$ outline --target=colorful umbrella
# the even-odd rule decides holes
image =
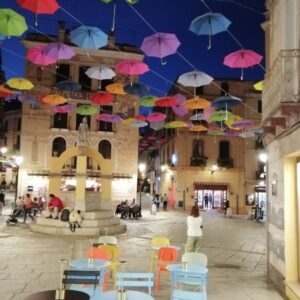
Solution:
[[[122,122],[122,124],[129,125],[130,123],[135,121],[135,119],[133,118],[126,118],[128,119],[124,119]]]
[[[0,85],[0,98],[5,98],[14,94],[15,92],[6,88],[2,85]]]
[[[172,109],[174,113],[175,114],[180,117],[182,117],[186,115],[188,113],[188,109],[185,108],[181,105],[177,105],[173,107],[172,108]]]
[[[160,130],[160,129],[164,128],[164,124],[166,123],[162,122],[153,122],[155,123],[150,123],[150,128],[151,128],[156,131]]]
[[[232,115],[233,114],[227,111],[216,111],[216,112],[210,115],[209,117],[209,121],[214,121],[218,122],[226,120],[226,119]]]
[[[75,92],[80,91],[81,89],[81,85],[73,81],[69,80],[63,80],[65,81],[61,81],[56,84],[56,88],[62,91]]]
[[[147,126],[148,124],[147,122],[139,120],[133,120],[133,121],[129,123],[129,127],[130,126],[138,128],[141,128]]]
[[[0,34],[1,34],[5,36],[21,36],[28,28],[24,17],[14,11],[10,9],[0,9]]]
[[[174,121],[168,122],[163,126],[166,128],[182,128],[187,127],[187,123],[186,122],[177,120],[178,121]]]
[[[210,107],[211,103],[209,101],[202,98],[197,98],[199,97],[190,99],[183,103],[183,107],[187,109],[205,109],[209,107]]]
[[[232,123],[231,127],[233,128],[240,129],[248,128],[254,126],[255,124],[254,120],[248,119],[242,119],[238,120],[233,123]]]
[[[120,95],[124,95],[127,93],[124,91],[124,87],[123,84],[119,83],[113,83],[106,86],[106,91],[113,94]]]
[[[183,85],[184,86],[197,87],[210,84],[213,80],[213,78],[207,74],[203,72],[199,71],[191,71],[193,72],[188,72],[181,75],[179,77],[177,81],[179,83]]]
[[[263,87],[263,81],[263,80],[256,83],[253,85],[254,89],[258,91],[262,91]]]
[[[189,131],[198,132],[204,132],[208,130],[205,126],[201,125],[196,125],[192,126],[189,130]]]
[[[81,106],[77,107],[76,112],[77,114],[82,115],[92,115],[97,113],[97,108],[93,106],[89,105],[79,105]]]
[[[33,88],[34,86],[28,79],[22,78],[12,78],[5,83],[10,87],[14,89],[21,90],[29,90]]]
[[[145,38],[144,39],[141,46],[141,50],[148,56],[155,57],[157,57],[161,59],[162,64],[164,64],[167,62],[163,62],[163,58],[169,55],[176,53],[177,49],[180,45],[180,43],[175,34],[170,33],[166,33],[158,32],[154,34]]]
[[[123,121],[123,120],[119,115],[115,115],[109,114],[103,113],[105,114],[101,114],[96,116],[96,120],[110,123],[119,123]]]
[[[52,108],[55,113],[67,113],[75,110],[76,109],[76,105],[72,103],[71,103],[64,105],[60,106],[56,106]]]
[[[146,119],[146,116],[142,115],[137,115],[133,117],[135,118],[134,119],[141,121],[146,121],[147,117]]]
[[[85,73],[87,76],[93,79],[96,79],[100,81],[99,85],[99,89],[101,89],[101,80],[111,79],[116,75],[114,71],[110,68],[103,65],[99,65],[97,66],[89,67]]]
[[[37,106],[41,106],[43,104],[35,98],[34,99],[31,95],[27,95],[23,94],[23,95],[18,96],[17,100],[23,103]]]
[[[59,42],[51,42],[53,43],[49,43],[45,48],[45,51],[46,55],[51,57],[57,60],[67,60],[72,58],[76,54],[72,47],[69,46]]]
[[[55,64],[57,62],[55,58],[51,57],[46,55],[45,50],[45,46],[41,45],[39,45],[29,49],[27,53],[27,59],[33,63],[34,64],[42,66],[46,66],[51,64]]]
[[[162,98],[158,98],[155,102],[155,105],[161,107],[173,107],[177,105],[178,105],[179,101],[175,98],[171,97],[160,97]]]
[[[225,136],[229,137],[231,138],[236,137],[240,135],[240,132],[236,130],[228,130],[225,132]]]
[[[158,98],[156,96],[148,95],[149,96],[145,96],[140,99],[140,105],[146,107],[151,107],[155,106],[155,102]]]
[[[223,15],[219,13],[214,13],[210,12],[203,15],[201,15],[192,20],[189,29],[191,31],[198,35],[208,35],[209,37],[209,42],[208,49],[212,48],[211,47],[211,36],[216,34],[227,30],[231,23],[231,21],[229,20]]]
[[[42,102],[46,104],[53,105],[58,105],[63,104],[67,102],[67,100],[64,96],[57,94],[52,94],[48,95],[42,98]]]
[[[209,116],[215,112],[215,109],[212,107],[210,106],[206,108],[203,110],[203,118],[204,120],[208,120]]]
[[[149,123],[156,122],[162,122],[166,119],[166,115],[161,113],[154,113],[150,114],[147,118],[147,121],[151,122]]]
[[[77,28],[71,31],[71,42],[84,49],[95,50],[100,48],[106,46],[108,42],[108,38],[107,34],[97,27],[81,25]]]
[[[190,120],[193,121],[200,121],[204,119],[203,114],[199,113],[201,114],[195,114],[190,117]]]
[[[224,109],[226,109],[233,106],[238,105],[242,103],[242,101],[240,98],[232,96],[222,96],[212,101],[211,106],[215,108]]]
[[[115,68],[118,73],[130,75],[139,75],[143,74],[148,71],[149,71],[149,69],[148,65],[143,62],[139,60],[136,60],[133,59],[129,60],[124,60],[118,63],[115,67]]]
[[[150,89],[149,88],[147,85],[139,83],[131,83],[133,84],[126,85],[124,88],[125,92],[129,94],[136,95],[140,97],[147,96],[145,95],[149,94]]]
[[[223,131],[217,130],[209,130],[207,133],[208,135],[213,136],[224,136],[225,135]]]
[[[91,102],[94,104],[106,105],[112,103],[113,101],[113,95],[109,93],[101,92],[97,93],[93,93],[90,97]]]
[[[247,50],[244,49],[233,52],[227,55],[224,59],[224,60],[223,64],[228,66],[232,68],[241,68],[242,70],[241,76],[241,80],[243,80],[243,72],[244,68],[247,68],[258,64],[262,61],[263,57],[255,52],[251,50]]]
[[[255,137],[255,133],[252,131],[245,131],[239,134],[239,136],[243,138],[250,138]]]

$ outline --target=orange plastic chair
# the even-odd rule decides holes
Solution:
[[[178,254],[177,250],[175,248],[169,247],[163,247],[159,249],[158,254],[158,260],[156,268],[157,268],[157,276],[155,282],[155,290],[157,290],[159,286],[160,280],[160,276],[162,271],[168,271],[166,268],[167,264],[168,264],[177,260]]]
[[[168,238],[160,236],[159,236],[152,238],[151,243],[152,251],[151,249],[150,259],[149,272],[151,273],[153,272],[153,268],[154,262],[158,257],[157,256],[157,250],[153,249],[153,247],[157,247],[166,246],[170,245],[170,242]]]

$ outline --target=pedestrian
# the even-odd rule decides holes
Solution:
[[[2,210],[5,205],[5,195],[4,190],[1,190],[0,193],[0,215],[2,215]]]
[[[213,198],[211,194],[208,196],[209,207],[212,208],[213,208]]]
[[[4,191],[6,189],[6,185],[7,185],[5,178],[3,178],[1,182],[1,187]]]
[[[205,208],[208,208],[208,196],[206,193],[204,197],[204,202]]]
[[[201,216],[200,215],[198,206],[194,205],[191,210],[190,216],[187,217],[187,234],[186,251],[189,252],[200,252],[200,250],[202,235],[203,221]]]
[[[160,195],[159,194],[155,194],[154,199],[153,197],[153,202],[156,206],[156,210],[159,211],[160,201]]]
[[[26,196],[25,196],[23,201],[24,209],[24,218],[23,222],[25,225],[27,217],[28,215],[33,221],[34,219],[34,218],[31,213],[32,213],[32,209],[34,204],[31,198],[31,196],[30,194],[26,194]]]
[[[164,194],[163,199],[163,210],[166,211],[167,211],[168,201],[168,199],[167,194]]]

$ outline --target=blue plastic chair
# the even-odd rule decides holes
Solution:
[[[121,286],[126,287],[148,287],[148,294],[151,295],[151,289],[153,286],[153,277],[154,277],[153,273],[117,273],[117,284],[118,290]]]
[[[173,287],[172,294],[172,300],[195,300],[193,299],[202,300],[207,300],[206,288],[207,280],[207,276],[208,272],[203,273],[181,270],[174,269],[172,272],[172,283]],[[188,290],[183,288],[188,286],[193,287],[193,291]],[[195,288],[198,291],[194,291]]]

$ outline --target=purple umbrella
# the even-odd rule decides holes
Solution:
[[[238,120],[234,122],[231,126],[233,128],[241,128],[241,129],[243,128],[247,128],[253,126],[254,126],[255,123],[254,120],[248,119],[240,119],[242,120]]]
[[[183,104],[186,100],[186,96],[183,95],[179,93],[176,94],[172,96],[172,97],[178,100],[179,104],[178,102],[178,105],[183,105]]]
[[[236,137],[240,135],[240,132],[238,131],[233,130],[229,130],[225,132],[225,135],[228,137]]]
[[[124,120],[118,115],[114,115],[103,113],[105,114],[101,114],[96,116],[96,120],[110,123],[119,123]]]
[[[72,58],[76,54],[72,47],[69,46],[59,42],[51,42],[53,43],[49,43],[45,48],[44,51],[46,55],[53,58],[57,60],[67,60]]]
[[[173,112],[178,116],[182,117],[186,115],[188,112],[188,110],[181,105],[186,101],[186,97],[183,95],[179,93],[176,94],[172,96],[180,102],[177,103],[179,104],[174,107],[172,107]]]
[[[175,34],[159,32],[145,38],[144,39],[141,46],[141,50],[148,56],[157,57],[161,59],[162,64],[167,64],[162,59],[167,56],[176,53],[177,49],[180,45],[180,43]]]
[[[74,104],[67,104],[65,105],[59,106],[55,106],[51,109],[56,113],[67,113],[75,110],[76,109],[76,105]]]

